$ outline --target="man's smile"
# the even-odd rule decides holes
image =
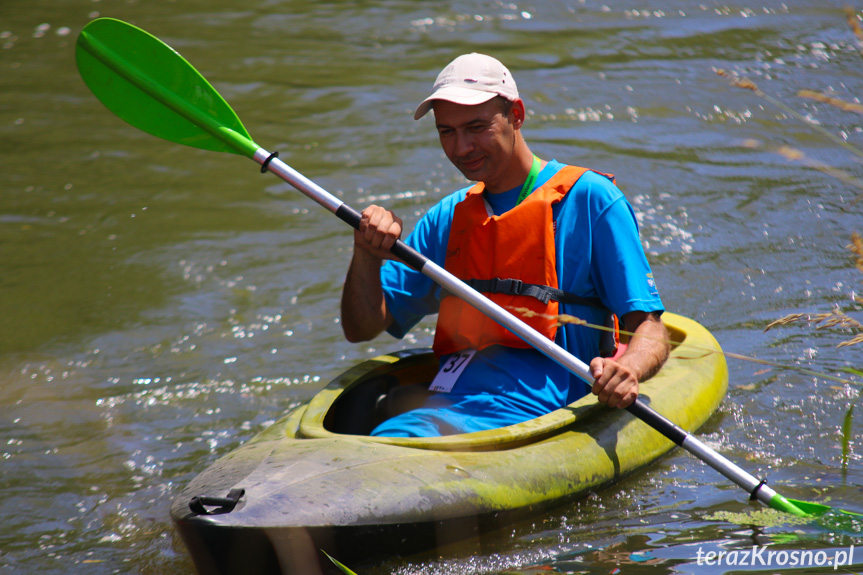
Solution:
[[[464,171],[474,172],[480,169],[483,165],[485,160],[485,156],[481,156],[471,159],[463,159],[459,160],[459,164],[460,164]]]

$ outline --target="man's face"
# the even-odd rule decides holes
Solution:
[[[511,120],[512,112],[504,116],[504,108],[499,99],[495,98],[483,104],[471,106],[463,105],[441,100],[435,102],[433,108],[440,141],[447,158],[470,180],[484,182],[489,189],[498,192],[511,188],[495,189],[500,185],[507,185],[506,175],[511,166],[515,145],[515,129]]]

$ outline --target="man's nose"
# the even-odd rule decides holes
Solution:
[[[456,136],[456,155],[463,156],[470,154],[475,148],[473,138],[470,133],[466,132],[458,132]]]

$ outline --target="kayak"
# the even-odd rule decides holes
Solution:
[[[659,458],[673,447],[673,443],[629,413],[600,404],[592,394],[549,414],[515,425],[487,431],[430,438],[385,438],[366,435],[382,420],[420,404],[439,365],[429,349],[398,351],[362,362],[335,378],[307,404],[293,410],[241,447],[220,459],[192,481],[173,501],[170,515],[201,574],[319,573],[331,566],[321,550],[349,565],[444,546],[537,514],[607,486]],[[640,397],[683,429],[692,432],[705,423],[723,399],[727,386],[727,367],[718,343],[702,325],[682,316],[666,312],[663,317],[674,345],[668,362],[657,375],[641,384]]]

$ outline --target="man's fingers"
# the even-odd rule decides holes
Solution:
[[[623,366],[611,360],[596,358],[590,364],[591,373],[595,379],[591,390],[598,398],[600,402],[605,403],[611,407],[624,408],[633,403],[638,393],[638,381],[634,374]]]
[[[380,235],[380,227],[383,216],[382,210],[378,209],[372,209],[376,206],[371,206],[363,211],[364,217],[367,213],[368,216],[363,236],[367,243],[376,248],[380,244],[379,240],[376,246],[375,239]]]
[[[599,357],[595,357],[591,362],[589,366],[590,371],[592,376],[595,380],[599,379],[602,375],[603,371],[604,360]]]
[[[372,205],[364,209],[362,213],[357,237],[368,249],[378,253],[383,256],[391,249],[402,233],[402,220],[390,211],[378,206]]]

